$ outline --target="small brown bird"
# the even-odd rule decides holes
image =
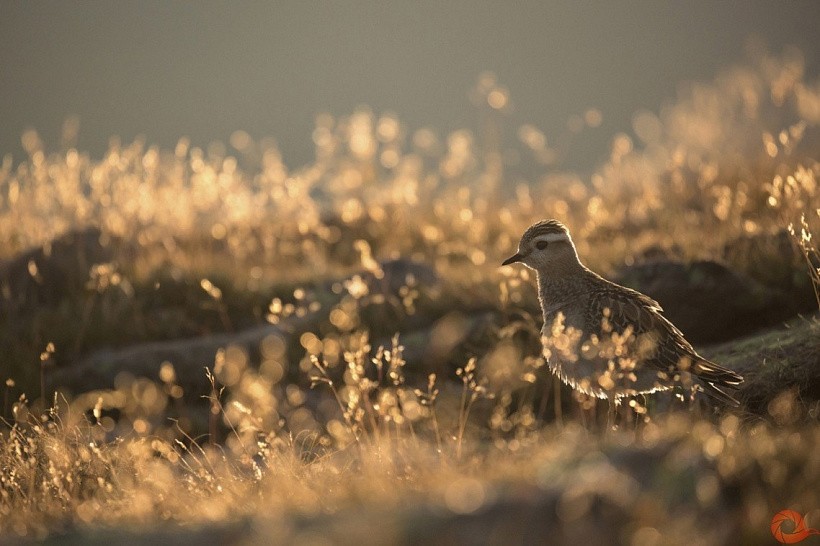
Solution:
[[[702,391],[725,404],[739,406],[738,402],[726,389],[736,389],[744,380],[741,376],[700,356],[677,328],[662,315],[660,305],[646,295],[606,280],[583,265],[579,259],[575,246],[566,227],[556,220],[545,220],[530,226],[522,236],[517,253],[504,261],[502,266],[519,262],[536,271],[544,323],[542,334],[544,353],[551,371],[572,387],[587,394],[617,402],[619,398],[665,390],[678,386]]]

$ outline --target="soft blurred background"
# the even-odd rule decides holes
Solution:
[[[316,114],[347,115],[360,105],[394,113],[412,130],[430,126],[445,133],[477,125],[477,114],[467,95],[482,72],[492,71],[510,94],[512,127],[529,122],[554,137],[565,134],[569,120],[595,108],[602,113],[600,127],[574,138],[565,161],[570,168],[592,169],[605,159],[614,133],[630,130],[634,114],[640,110],[654,111],[673,100],[682,82],[710,80],[717,71],[745,58],[749,44],[763,44],[778,52],[795,45],[804,55],[807,75],[818,74],[817,29],[820,5],[811,0],[780,2],[753,0],[739,4],[701,0],[686,2],[625,1],[598,3],[549,2],[357,2],[350,4],[311,2],[167,2],[151,0],[135,2],[3,2],[0,24],[0,152],[22,156],[20,137],[25,129],[36,128],[48,145],[59,144],[63,121],[74,115],[80,120],[76,146],[99,157],[115,134],[127,142],[142,134],[148,143],[169,148],[183,135],[202,148],[215,140],[226,142],[233,131],[246,130],[253,138],[274,137],[288,166],[295,168],[313,160],[312,134]]]
[[[525,543],[723,544],[772,543],[772,516],[786,508],[796,511],[778,523],[780,532],[793,535],[801,518],[819,528],[820,307],[820,92],[817,23],[820,10],[815,2],[695,2],[517,3],[422,2],[362,3],[3,2],[0,6],[0,506],[0,542],[109,543],[508,543],[514,537]],[[614,431],[606,425],[606,403],[571,391],[550,374],[541,353],[541,314],[531,273],[520,266],[500,267],[528,224],[555,217],[569,225],[584,263],[611,279],[651,295],[704,355],[744,375],[737,410],[715,406],[682,388],[621,404]]]

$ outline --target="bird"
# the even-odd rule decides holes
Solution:
[[[739,403],[732,393],[744,381],[742,376],[699,355],[680,330],[663,316],[661,307],[656,301],[642,293],[606,280],[585,266],[580,260],[569,230],[557,219],[537,221],[524,232],[514,255],[503,261],[502,265],[521,263],[536,272],[539,298],[544,320],[541,336],[543,353],[550,370],[573,389],[609,402],[611,408],[625,398],[678,388],[690,388],[693,394],[699,390],[722,404],[738,408]]]

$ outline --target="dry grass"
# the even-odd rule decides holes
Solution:
[[[798,259],[781,263],[790,279],[807,264],[815,292],[820,283],[814,234],[820,232],[820,87],[805,80],[799,55],[777,57],[766,55],[723,73],[712,82],[692,85],[659,114],[641,113],[634,120],[635,137],[616,135],[609,160],[588,177],[560,171],[560,151],[535,127],[519,128],[515,163],[497,138],[506,124],[500,86],[484,77],[476,88],[489,128],[480,138],[461,130],[442,140],[427,129],[409,136],[397,118],[360,111],[346,119],[317,118],[315,162],[290,173],[273,145],[235,133],[228,147],[192,148],[183,139],[172,153],[138,143],[112,146],[99,162],[72,148],[48,154],[34,132],[22,137],[30,156],[16,165],[7,157],[0,170],[0,251],[3,255],[2,322],[8,377],[0,452],[0,535],[33,537],[103,527],[138,529],[161,521],[195,525],[253,521],[247,540],[397,542],[455,537],[469,541],[479,519],[511,532],[549,528],[558,541],[571,542],[579,520],[590,525],[589,537],[614,536],[631,543],[715,543],[766,539],[771,515],[787,506],[818,517],[817,408],[786,398],[769,408],[770,421],[751,414],[717,416],[673,412],[666,417],[641,403],[625,407],[619,433],[598,435],[592,402],[561,403],[540,359],[519,342],[539,328],[529,273],[496,266],[515,246],[520,232],[535,219],[555,216],[569,225],[589,266],[607,273],[655,248],[686,258],[720,258],[738,238],[775,235],[791,226]],[[54,399],[39,382],[48,369],[98,347],[242,329],[250,324],[311,317],[322,316],[294,347],[279,338],[267,338],[256,357],[230,345],[209,363],[210,392],[197,410],[171,362],[153,379],[122,376],[114,389]],[[460,363],[456,379],[406,369],[401,336],[381,347],[370,340],[389,337],[409,321],[430,324],[452,309],[493,310],[508,320]],[[52,241],[67,231],[96,227],[111,246],[55,296],[47,294]],[[399,257],[429,264],[442,282],[430,285],[404,274],[393,287],[384,262]],[[516,503],[545,509],[550,516],[518,522],[507,509]],[[449,349],[459,326],[443,321],[432,337]],[[12,257],[45,244],[24,261],[22,275],[15,276]],[[20,392],[41,393],[31,404]]]
[[[447,535],[470,541],[484,538],[481,531],[549,534],[564,543],[615,535],[641,544],[645,535],[657,543],[724,543],[740,537],[756,540],[766,537],[770,516],[785,505],[809,512],[818,499],[814,485],[820,476],[815,455],[820,440],[816,425],[794,428],[794,419],[774,424],[726,415],[712,422],[686,412],[659,417],[602,437],[575,424],[541,427],[529,411],[494,411],[488,427],[464,433],[469,406],[485,393],[475,382],[471,365],[463,370],[463,393],[439,393],[433,378],[424,391],[405,386],[400,346],[372,353],[365,346],[346,357],[348,369],[343,386],[334,384],[317,361],[315,381],[334,391],[337,404],[332,417],[319,423],[304,401],[309,394],[289,387],[280,400],[255,370],[242,369],[231,391],[221,392],[217,378],[211,406],[230,431],[223,442],[191,438],[177,425],[157,421],[164,392],[173,392],[174,378],[170,368],[163,373],[164,387],[145,381],[55,404],[43,417],[29,413],[25,403],[15,405],[15,423],[5,434],[1,453],[3,533],[40,537],[55,533],[82,533],[106,527],[128,533],[169,522],[191,528],[216,524],[250,540],[287,543],[317,539],[393,543],[416,539],[446,541]],[[226,362],[215,374],[226,379],[232,372]],[[372,371],[384,372],[381,381],[365,378]],[[789,418],[789,408],[778,408],[777,419]],[[109,414],[111,407],[122,409],[116,422]],[[376,531],[368,527],[375,517],[382,522]]]

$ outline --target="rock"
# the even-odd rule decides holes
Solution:
[[[704,356],[744,375],[744,382],[737,394],[743,406],[747,411],[780,419],[783,408],[774,407],[770,405],[784,393],[793,395],[795,418],[798,418],[820,399],[820,318],[816,315],[808,318],[797,318],[786,324],[752,336],[707,348],[701,352]],[[783,404],[791,403],[785,398],[780,398]]]
[[[381,262],[380,266],[384,276],[378,280],[370,271],[362,275],[373,291],[385,294],[397,294],[403,286],[409,286],[421,285],[429,287],[435,286],[439,281],[438,276],[433,268],[427,264],[406,259],[398,259]]]
[[[41,306],[57,306],[67,294],[82,290],[89,278],[89,271],[92,265],[112,261],[113,251],[106,238],[97,228],[88,228],[80,231],[71,231],[41,247],[30,250],[0,264],[0,309],[9,316],[14,313],[29,312]]]
[[[724,259],[736,270],[742,271],[752,278],[766,286],[777,290],[783,294],[783,302],[791,308],[793,314],[812,312],[818,308],[805,257],[801,253],[791,235],[785,229],[773,234],[766,233],[743,237],[730,242],[724,247]],[[815,262],[813,267],[820,267],[820,263]]]
[[[194,396],[207,393],[209,387],[205,378],[204,367],[213,367],[217,351],[228,346],[239,347],[247,353],[251,365],[258,365],[260,359],[260,345],[269,336],[276,336],[283,340],[288,350],[287,360],[294,366],[304,355],[304,350],[299,343],[299,336],[306,331],[319,333],[330,309],[342,296],[334,295],[321,309],[301,317],[291,316],[274,325],[261,325],[235,333],[219,333],[206,336],[135,344],[124,348],[99,350],[50,372],[48,376],[48,390],[63,389],[73,393],[112,388],[118,374],[125,372],[136,377],[144,377],[156,380],[161,366],[166,361],[174,365],[179,383],[187,395]],[[434,270],[427,265],[405,260],[394,260],[380,264],[384,275],[380,279],[370,272],[358,273],[373,294],[395,294],[410,281],[417,286],[435,284],[438,280]],[[413,343],[410,352],[414,366],[420,359],[429,340],[430,323],[415,316],[402,318],[395,323],[401,331],[421,331],[408,336]],[[389,339],[379,341],[389,347]],[[300,377],[290,377],[289,381],[298,381]],[[417,340],[424,344],[417,348]]]
[[[767,287],[741,273],[732,270],[720,263],[712,261],[700,261],[689,263],[665,260],[641,263],[621,269],[614,278],[616,282],[644,293],[659,302],[664,309],[666,317],[682,330],[689,341],[696,344],[711,343],[727,340],[788,319],[797,312],[781,291]]]
[[[261,343],[270,336],[280,337],[288,346],[293,340],[293,335],[316,327],[318,319],[315,313],[301,318],[292,318],[278,325],[263,325],[234,334],[218,334],[205,337],[144,343],[116,350],[100,350],[71,365],[58,368],[48,375],[48,390],[67,390],[73,394],[94,390],[113,388],[117,376],[124,372],[135,377],[143,377],[158,380],[160,368],[165,361],[170,362],[175,368],[178,383],[187,395],[196,396],[207,393],[209,389],[204,372],[205,367],[213,368],[217,352],[229,346],[235,346],[245,351],[252,363],[258,363]]]

